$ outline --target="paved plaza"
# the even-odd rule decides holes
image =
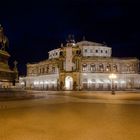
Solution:
[[[38,92],[30,93],[27,94],[35,94],[36,98],[35,99],[22,100],[0,101],[0,140],[139,140],[140,134],[139,132],[140,128],[140,94],[136,93],[118,93],[114,96],[109,93],[104,93],[76,92],[74,96],[73,93],[69,92],[58,95],[58,92]],[[43,97],[41,98],[37,98],[38,97]]]

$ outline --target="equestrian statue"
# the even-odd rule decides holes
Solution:
[[[0,23],[0,50],[5,51],[8,46],[9,46],[9,42],[7,37],[4,35],[4,31],[2,26],[1,25]]]

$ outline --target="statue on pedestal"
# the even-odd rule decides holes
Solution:
[[[5,51],[6,47],[10,46],[9,45],[9,42],[7,37],[4,35],[4,31],[2,26],[1,25],[0,23],[0,50],[1,50]]]
[[[0,24],[0,89],[3,88],[10,88],[14,86],[15,86],[18,81],[18,74],[17,65],[17,61],[14,62],[14,67],[13,71],[12,68],[11,70],[8,64],[8,62],[10,55],[6,50],[7,46],[8,48],[9,43],[8,39],[4,34],[4,30],[2,26]]]

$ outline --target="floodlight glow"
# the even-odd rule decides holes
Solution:
[[[43,82],[46,84],[48,84],[48,81]]]
[[[112,73],[112,74],[109,75],[109,78],[112,79],[116,79],[118,77],[116,75]]]
[[[127,83],[123,80],[121,80],[120,83],[122,84]]]
[[[71,78],[73,77],[67,76],[65,80],[65,88],[69,90],[72,89],[72,85],[73,79]]]
[[[50,83],[54,84],[57,82],[55,81],[53,81]]]
[[[40,84],[43,84],[43,81],[40,81]]]
[[[21,85],[25,85],[25,83],[23,82],[21,82]]]
[[[40,83],[38,81],[34,81],[34,85],[38,85]]]
[[[69,89],[70,85],[70,83],[67,79],[66,81],[66,84],[65,85],[66,89]]]

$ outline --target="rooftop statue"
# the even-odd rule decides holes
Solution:
[[[74,36],[75,35],[68,35],[68,39],[66,40],[68,44],[69,43],[75,43]]]
[[[9,45],[9,43],[8,39],[4,34],[3,28],[0,23],[0,50],[1,50],[5,51],[6,47],[10,46]]]

